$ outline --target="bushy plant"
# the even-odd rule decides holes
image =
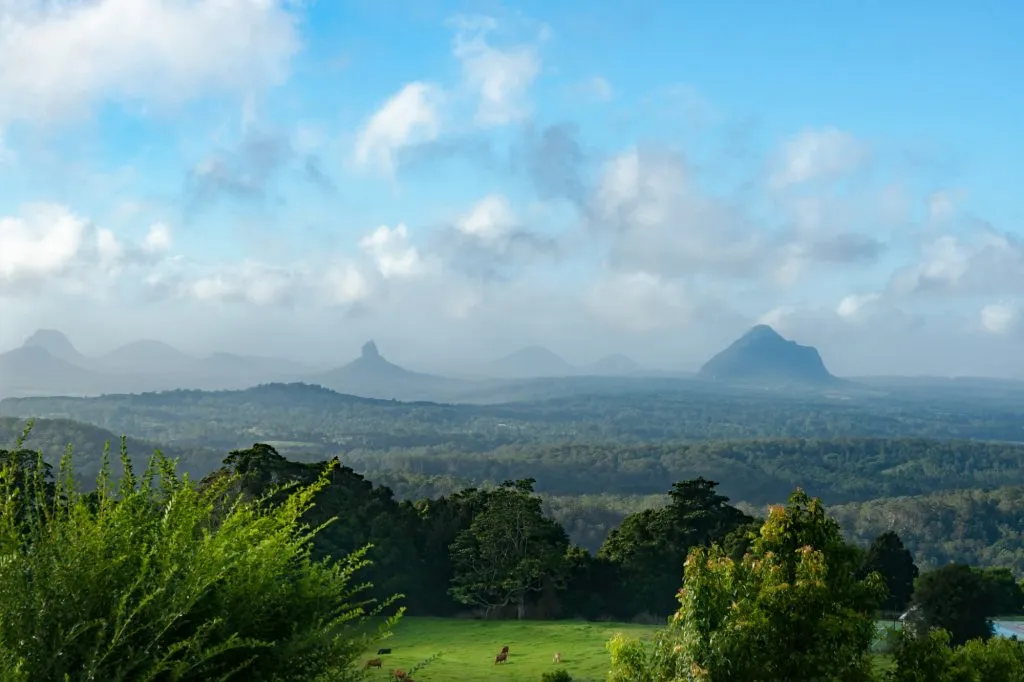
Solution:
[[[556,670],[544,672],[541,676],[541,682],[572,682],[573,680],[572,676],[565,668]]]
[[[40,455],[34,467],[19,445],[13,452],[0,451],[0,665],[6,672],[0,679],[14,680],[348,680],[362,676],[355,662],[372,642],[387,636],[402,611],[382,619],[394,599],[375,605],[359,597],[368,586],[354,583],[355,574],[366,565],[365,548],[345,557],[319,561],[311,558],[311,538],[321,529],[304,526],[300,520],[331,471],[310,487],[293,489],[282,503],[269,506],[264,500],[246,501],[230,492],[230,479],[199,488],[175,473],[175,465],[156,452],[141,478],[133,472],[122,440],[123,478],[112,483],[107,449],[94,493],[82,494],[73,485],[71,450],[65,453],[53,483]]]
[[[885,678],[889,682],[1018,682],[1024,679],[1024,643],[1014,639],[994,637],[985,642],[981,638],[973,639],[958,647],[950,647],[951,638],[949,633],[943,629],[935,629],[919,635],[909,631],[902,632],[897,642],[893,657],[895,665]]]

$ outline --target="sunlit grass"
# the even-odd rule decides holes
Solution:
[[[383,670],[371,672],[370,680],[386,680],[395,667],[408,671],[417,663],[439,654],[438,658],[413,675],[417,682],[474,682],[486,680],[537,681],[543,672],[560,667],[551,660],[555,652],[561,652],[562,666],[579,682],[606,680],[610,657],[605,647],[608,640],[617,632],[636,637],[650,636],[657,627],[630,624],[571,621],[492,621],[404,617],[396,629],[394,636],[381,645],[392,648],[393,654],[380,656],[384,664]],[[494,657],[506,644],[511,648],[508,663],[495,665]],[[367,658],[377,657],[373,651]]]

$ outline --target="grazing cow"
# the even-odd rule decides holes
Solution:
[[[508,652],[502,652],[497,655],[495,659],[495,664],[507,662],[508,656]]]
[[[561,663],[561,656],[560,652],[556,652],[553,657],[553,662],[556,663]]]
[[[372,668],[370,667],[382,668],[382,660],[379,658],[375,658],[367,661],[364,668]]]
[[[377,650],[377,655],[382,655],[391,654],[392,650],[391,648],[381,648]]]
[[[408,678],[408,674],[404,671],[400,669],[396,669],[392,671],[392,677],[396,680],[402,680],[403,682],[407,682]]]

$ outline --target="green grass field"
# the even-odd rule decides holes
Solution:
[[[616,632],[640,638],[655,631],[656,627],[639,625],[574,621],[492,621],[405,617],[397,627],[394,636],[380,645],[393,648],[393,654],[381,656],[385,668],[371,671],[370,679],[388,680],[391,669],[398,668],[408,671],[416,664],[440,653],[439,657],[413,675],[416,682],[474,682],[486,680],[527,681],[537,682],[543,672],[560,667],[551,661],[555,651],[562,654],[562,666],[579,682],[606,680],[610,659],[605,644]],[[511,647],[508,663],[494,665],[494,658],[504,645]]]
[[[385,666],[380,670],[371,670],[370,680],[388,680],[394,668],[409,671],[417,664],[439,654],[438,658],[413,674],[416,682],[538,681],[543,672],[561,667],[567,669],[576,682],[594,682],[606,680],[610,662],[606,642],[617,633],[642,638],[651,635],[658,627],[619,623],[595,623],[580,621],[492,621],[411,617],[403,617],[392,637],[380,645],[392,648],[393,654],[380,656]],[[511,648],[508,663],[494,665],[494,657],[505,644]],[[876,669],[883,670],[888,667],[888,660],[878,656],[875,661]],[[561,652],[562,664],[556,664],[551,660],[555,652]],[[892,623],[880,620],[879,628]],[[373,651],[366,658],[377,657]]]

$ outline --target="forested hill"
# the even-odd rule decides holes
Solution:
[[[1003,565],[1024,573],[1024,558],[1020,530],[1024,525],[1024,445],[920,439],[841,438],[837,439],[774,439],[641,445],[564,443],[503,446],[487,452],[465,453],[442,447],[336,452],[348,466],[394,491],[399,499],[438,498],[468,487],[496,485],[502,481],[533,478],[549,513],[562,524],[575,542],[595,552],[627,514],[665,504],[666,483],[701,476],[720,482],[721,492],[752,514],[762,513],[765,505],[781,502],[798,485],[826,501],[848,535],[862,544],[885,530],[896,529],[924,566],[938,566],[954,560],[980,565]],[[43,451],[54,464],[70,442],[74,444],[76,476],[85,487],[93,484],[105,443],[109,441],[116,459],[119,434],[74,421],[37,419],[25,447]],[[225,451],[198,446],[163,446],[147,440],[127,439],[133,463],[141,469],[155,448],[176,459],[196,479],[220,467]],[[26,424],[22,418],[0,418],[0,449],[13,447]],[[310,452],[301,452],[303,461],[316,459]]]
[[[823,438],[867,436],[1024,441],[1024,407],[1018,403],[982,404],[977,401],[931,403],[883,398],[831,398],[774,392],[682,391],[588,395],[500,405],[455,405],[372,400],[339,394],[320,387],[301,384],[271,384],[241,391],[181,391],[86,398],[36,398],[8,399],[0,402],[0,412],[3,416],[69,418],[155,442],[221,448],[244,447],[256,440],[301,443],[308,452],[326,456],[338,451],[439,446],[465,452],[480,452],[515,443],[598,442],[635,444],[670,441],[710,441],[772,437]]]
[[[65,419],[38,419],[33,422],[31,432],[22,446],[26,449],[43,453],[45,460],[55,466],[68,446],[73,448],[75,475],[86,485],[93,485],[100,468],[105,445],[110,443],[110,459],[115,463],[120,454],[120,436],[105,429],[92,425]],[[206,474],[218,466],[223,454],[215,450],[194,446],[181,447],[160,445],[128,436],[126,449],[133,464],[140,471],[157,448],[169,458],[179,459],[179,471],[189,473],[193,478]],[[0,417],[0,449],[13,449],[27,426],[26,419],[11,417]],[[120,466],[115,464],[114,469],[120,470]]]
[[[756,505],[776,503],[799,485],[831,504],[967,488],[986,488],[1004,485],[1024,485],[1024,445],[970,441],[941,441],[929,439],[840,438],[836,439],[767,439],[694,443],[672,443],[629,446],[608,443],[506,446],[486,453],[454,453],[438,447],[377,453],[349,451],[344,459],[373,478],[385,472],[405,472],[419,475],[496,482],[528,475],[536,479],[538,491],[554,495],[576,495],[594,493],[641,495],[662,493],[666,481],[702,476],[721,482],[721,490],[733,500]]]
[[[838,520],[848,538],[856,542],[869,541],[882,530],[893,530],[900,534],[923,568],[933,568],[953,562],[1010,567],[1017,575],[1024,574],[1024,548],[1021,543],[1024,526],[1024,486],[1016,485],[988,490],[947,490],[925,495],[877,499],[830,507],[829,513]]]

